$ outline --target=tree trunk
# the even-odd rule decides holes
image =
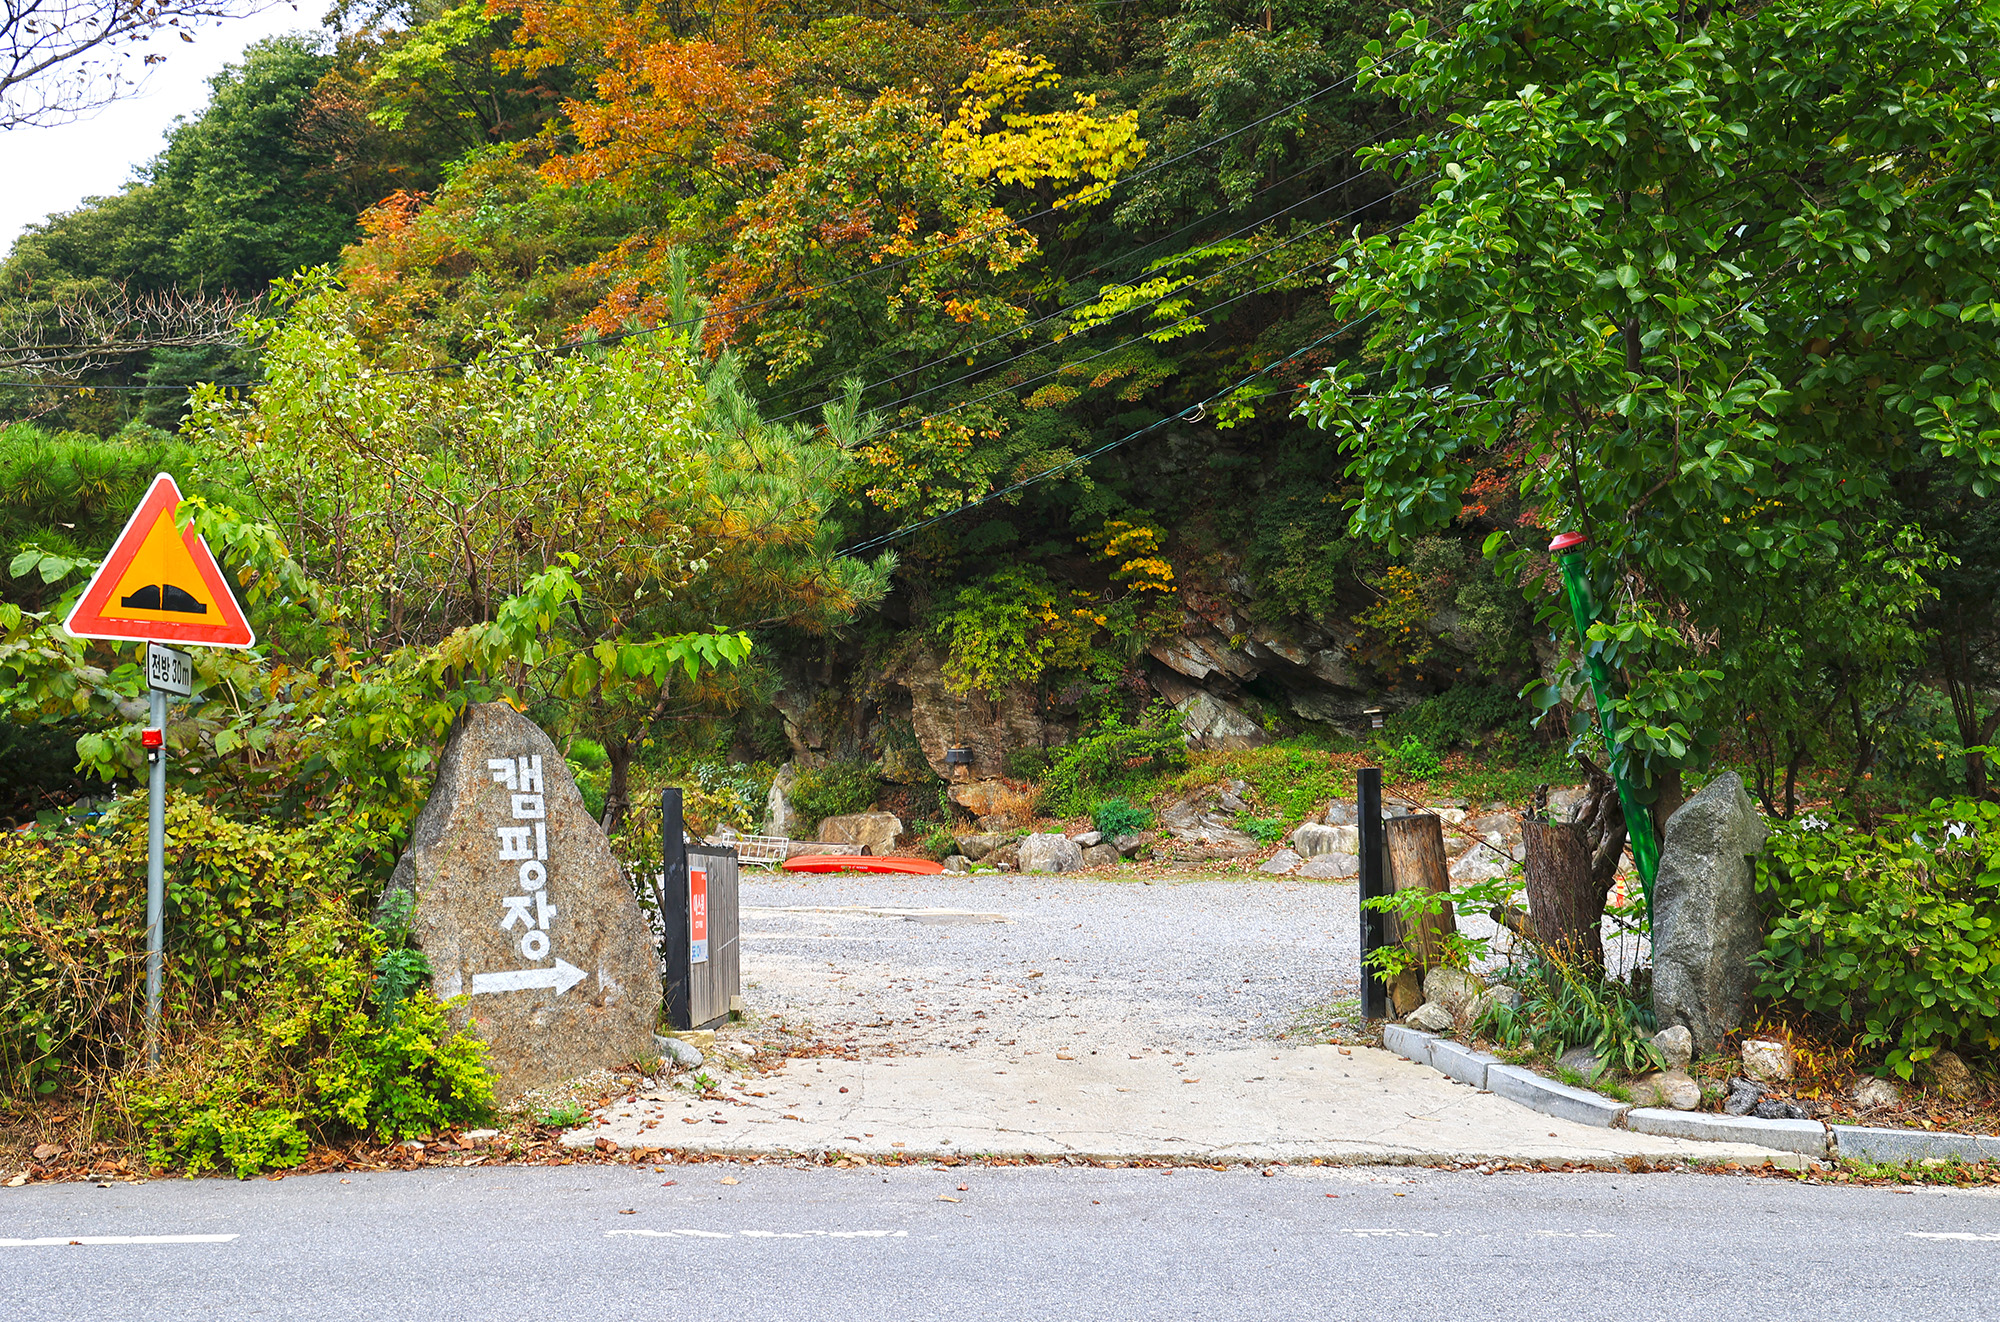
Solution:
[[[1450,883],[1439,818],[1433,814],[1386,818],[1384,825],[1384,849],[1392,892],[1416,888],[1449,895]],[[1427,971],[1441,963],[1445,937],[1456,932],[1455,914],[1448,904],[1441,913],[1425,915],[1406,930],[1393,913],[1387,915],[1388,939],[1407,946],[1419,955],[1421,969]]]
[[[1592,970],[1601,969],[1603,961],[1601,923],[1609,883],[1601,884],[1593,878],[1592,855],[1586,828],[1577,822],[1551,823],[1530,818],[1523,821],[1524,866],[1529,913],[1542,947],[1569,963]]]
[[[1681,770],[1674,768],[1661,772],[1656,781],[1656,797],[1652,807],[1652,817],[1656,842],[1664,843],[1666,823],[1685,800]]]
[[[629,769],[632,752],[630,743],[625,738],[606,740],[605,747],[610,769],[610,777],[604,805],[602,825],[607,834],[615,833],[622,827],[629,808]]]

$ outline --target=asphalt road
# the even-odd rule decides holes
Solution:
[[[43,1185],[0,1191],[0,1316],[9,1319],[572,1319],[1058,1319],[1392,1319],[1991,1318],[2000,1252],[2000,1194],[1843,1188],[1720,1175],[1496,1174],[1379,1168],[1236,1171],[1062,1168],[831,1170],[703,1166],[511,1168],[250,1181],[158,1181],[139,1186]],[[198,1242],[91,1242],[157,1236],[217,1236]]]

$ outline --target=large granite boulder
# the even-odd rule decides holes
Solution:
[[[1660,1027],[1688,1027],[1699,1047],[1706,1050],[1743,1023],[1754,980],[1748,961],[1761,947],[1764,934],[1755,894],[1753,860],[1767,837],[1766,826],[1736,773],[1725,773],[1683,804],[1667,823],[1658,874],[1653,885],[1654,1009]]]
[[[1019,851],[1019,868],[1024,873],[1067,873],[1081,870],[1084,856],[1082,848],[1063,835],[1052,833],[1030,834],[1021,841]]]
[[[1359,854],[1359,827],[1352,825],[1324,825],[1308,822],[1297,828],[1291,835],[1291,848],[1307,859],[1336,853]]]
[[[799,773],[797,762],[787,762],[777,771],[767,795],[766,815],[762,828],[762,834],[789,838],[804,825],[790,801],[790,795]]]
[[[854,845],[863,854],[880,857],[895,854],[895,840],[903,833],[903,822],[893,814],[884,812],[868,812],[826,818],[820,822],[815,833],[817,839],[823,842]]]
[[[435,994],[451,1003],[454,1023],[468,1023],[486,1041],[497,1097],[504,1102],[527,1090],[652,1054],[662,995],[654,938],[602,828],[586,809],[562,755],[542,730],[508,705],[469,705],[447,739],[435,784],[391,881],[391,889],[415,893],[412,932],[431,966]]]
[[[983,832],[991,833],[1025,825],[1034,815],[1035,794],[1034,787],[999,779],[954,784],[948,792],[952,802],[977,820]]]

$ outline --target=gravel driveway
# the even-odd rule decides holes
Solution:
[[[920,1054],[1014,1041],[1027,1045],[1143,1048],[1216,1050],[1276,1035],[1310,1007],[1358,994],[1358,899],[1355,884],[1262,880],[1140,883],[1058,878],[832,876],[768,878],[746,872],[741,886],[744,996],[751,1012],[809,1021],[821,1038]]]

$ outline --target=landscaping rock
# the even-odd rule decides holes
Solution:
[[[1012,841],[987,854],[980,862],[983,866],[989,866],[1001,871],[1014,871],[1019,868],[1021,841]]]
[[[1901,1105],[1902,1091],[1892,1082],[1872,1076],[1858,1076],[1850,1091],[1850,1098],[1856,1109],[1865,1110]]]
[[[1306,859],[1328,854],[1358,854],[1360,848],[1358,827],[1350,825],[1331,826],[1307,823],[1294,830],[1290,839],[1291,847]]]
[[[1273,854],[1271,858],[1259,865],[1259,871],[1270,874],[1287,875],[1300,866],[1304,861],[1298,853],[1288,849],[1280,849]]]
[[[1424,977],[1424,995],[1426,1002],[1440,1005],[1455,1016],[1467,1007],[1486,987],[1485,983],[1475,976],[1462,970],[1441,967],[1432,969]]]
[[[1763,1083],[1776,1083],[1791,1080],[1794,1070],[1794,1056],[1789,1044],[1781,1040],[1749,1039],[1742,1042],[1741,1055],[1744,1074],[1751,1079]]]
[[[1685,1071],[1691,1063],[1694,1043],[1691,1031],[1683,1025],[1676,1025],[1655,1034],[1652,1041],[1668,1070]]]
[[[1764,1098],[1766,1090],[1761,1084],[1739,1076],[1730,1078],[1728,1085],[1728,1093],[1723,1105],[1724,1111],[1733,1116],[1748,1116]]]
[[[1468,849],[1448,867],[1448,874],[1453,882],[1463,884],[1496,879],[1505,876],[1513,863],[1508,857],[1495,853],[1492,849],[1481,846]]]
[[[1104,839],[1103,832],[1092,830],[1069,837],[1073,843],[1086,850],[1101,843]]]
[[[1317,817],[1318,822],[1330,826],[1357,826],[1359,821],[1358,807],[1355,801],[1333,800]]]
[[[972,859],[962,854],[950,855],[941,863],[945,873],[952,874],[966,874],[970,872],[972,867]]]
[[[1121,856],[1129,858],[1135,856],[1143,849],[1147,842],[1146,836],[1136,832],[1119,835],[1112,843]]]
[[[868,812],[825,818],[819,824],[816,834],[821,841],[852,844],[864,854],[878,857],[895,854],[895,841],[905,830],[902,821],[893,814],[884,812]]]
[[[767,796],[767,812],[762,834],[790,838],[805,825],[791,806],[788,793],[798,777],[799,770],[795,762],[787,762],[776,773]]]
[[[1769,1099],[1758,1102],[1752,1109],[1751,1114],[1756,1118],[1770,1120],[1803,1120],[1811,1118],[1803,1107],[1793,1102],[1776,1099]]]
[[[1581,1076],[1586,1080],[1594,1080],[1605,1070],[1604,1062],[1589,1047],[1579,1046],[1564,1051],[1558,1058],[1558,1065]]]
[[[1517,1009],[1521,1002],[1521,995],[1516,989],[1503,985],[1494,985],[1477,996],[1467,1005],[1466,1014],[1468,1022],[1475,1027],[1481,1024],[1495,1006],[1504,1005],[1510,1009]]]
[[[1023,873],[1059,874],[1081,870],[1083,851],[1073,842],[1064,836],[1052,833],[1038,833],[1024,837],[1019,846],[1019,868]]]
[[[1928,1081],[1947,1101],[1962,1103],[1972,1101],[1979,1095],[1979,1088],[1969,1069],[1957,1054],[1948,1050],[1937,1052],[1927,1063]]]
[[[659,1037],[660,1055],[671,1063],[675,1068],[683,1070],[698,1070],[706,1063],[703,1054],[691,1044],[677,1037]]]
[[[970,860],[977,861],[983,859],[1006,842],[1007,837],[996,833],[983,833],[960,836],[955,839],[960,853]]]
[[[467,706],[447,738],[432,790],[388,888],[415,895],[411,929],[432,970],[433,989],[441,1001],[464,997],[450,1014],[485,1040],[497,1098],[504,1103],[528,1090],[622,1064],[655,1050],[653,1032],[662,997],[653,937],[603,829],[585,807],[564,758],[541,729],[506,703]]]
[[[1332,880],[1356,877],[1359,871],[1358,855],[1350,853],[1333,853],[1309,858],[1298,871],[1297,875],[1303,878],[1322,880]]]
[[[1701,1091],[1698,1083],[1682,1070],[1670,1070],[1642,1075],[1630,1081],[1627,1086],[1635,1107],[1662,1107],[1683,1111],[1697,1110],[1701,1102]]]
[[[990,779],[951,786],[949,793],[951,800],[977,820],[984,831],[1002,831],[1023,825],[1033,818],[1034,790],[1030,787],[999,779]]]
[[[1659,871],[1653,887],[1654,1003],[1657,1023],[1688,1026],[1697,1045],[1707,1048],[1741,1025],[1752,986],[1751,957],[1760,950],[1763,938],[1751,859],[1761,850],[1768,831],[1736,773],[1726,772],[1682,805],[1667,824]]]
[[[1084,870],[1094,870],[1116,866],[1122,862],[1122,855],[1113,845],[1098,843],[1082,850],[1081,865]]]
[[[1406,1016],[1405,1023],[1410,1027],[1426,1032],[1436,1033],[1449,1031],[1455,1027],[1455,1019],[1451,1012],[1436,1003],[1427,1002]]]
[[[1421,977],[1415,969],[1404,969],[1389,980],[1387,985],[1391,1011],[1398,1016],[1407,1016],[1424,1004]]]

